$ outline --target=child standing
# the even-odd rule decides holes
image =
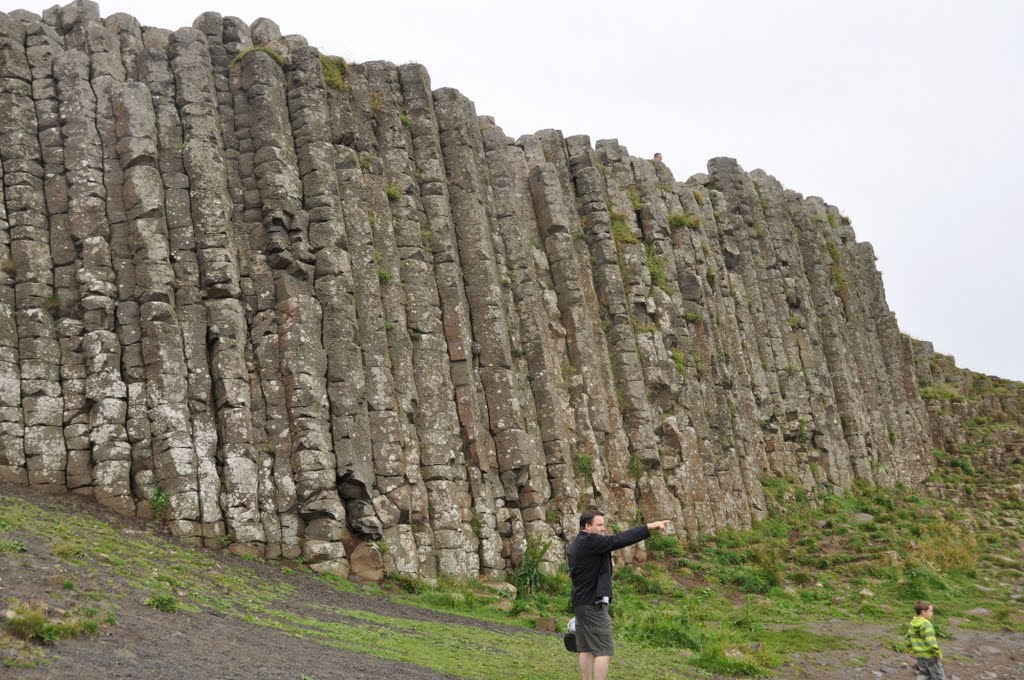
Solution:
[[[934,626],[931,622],[934,612],[933,605],[926,601],[918,601],[915,605],[916,616],[912,619],[906,634],[908,651],[917,658],[917,680],[947,680],[942,663],[942,654],[937,643]]]

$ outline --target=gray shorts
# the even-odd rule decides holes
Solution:
[[[946,680],[944,669],[940,659],[936,658],[917,658],[917,680]]]
[[[574,608],[576,619],[576,630],[577,646],[579,653],[588,652],[596,656],[614,656],[614,645],[612,637],[611,621],[607,604],[596,605],[580,605]]]

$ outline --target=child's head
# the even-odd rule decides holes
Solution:
[[[915,605],[915,611],[917,615],[929,619],[933,616],[933,606],[929,601],[917,601]]]

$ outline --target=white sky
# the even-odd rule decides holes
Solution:
[[[1010,0],[977,2],[868,0],[849,2],[736,0],[661,2],[523,0],[502,4],[479,1],[267,2],[260,0],[175,0],[171,2],[101,0],[101,15],[130,12],[144,24],[172,29],[187,25],[204,10],[237,16],[250,23],[262,15],[274,20],[285,34],[299,33],[324,52],[359,62],[377,59],[425,64],[435,87],[457,87],[513,138],[548,127],[597,139],[615,137],[639,157],[659,152],[680,181],[704,169],[709,157],[732,156],[748,171],[760,167],[804,195],[820,195],[851,218],[859,240],[873,243],[890,303],[903,330],[956,357],[959,366],[1024,381],[1024,288],[1017,267],[1024,269],[1024,226],[1018,192],[1024,183],[1024,4]],[[40,12],[53,1],[0,0],[0,10],[25,9]]]

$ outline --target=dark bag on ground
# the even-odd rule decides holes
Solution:
[[[563,639],[564,645],[567,651],[574,653],[578,653],[576,635],[575,633],[563,633]]]

